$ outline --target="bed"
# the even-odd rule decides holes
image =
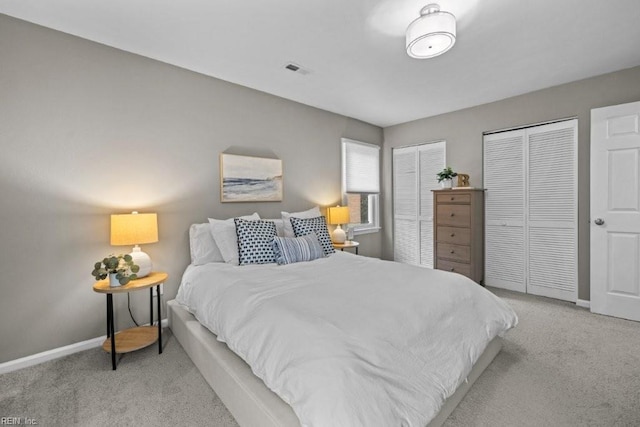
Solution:
[[[338,252],[315,260],[284,265],[268,264],[238,266],[219,262],[190,265],[185,271],[176,299],[168,302],[169,324],[175,336],[202,374],[241,426],[340,426],[377,425],[440,426],[501,349],[501,335],[517,324],[517,317],[508,305],[483,288],[461,275]]]

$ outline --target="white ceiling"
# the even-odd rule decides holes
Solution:
[[[481,104],[588,77],[640,65],[640,0],[440,0],[442,10],[449,10],[458,17],[458,39],[452,50],[442,56],[427,60],[412,59],[405,54],[404,30],[429,0],[280,0],[276,1],[248,0],[0,0],[0,12],[64,32],[252,88],[384,127]],[[283,68],[290,61],[310,70],[306,76]]]

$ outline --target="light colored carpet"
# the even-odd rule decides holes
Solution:
[[[445,427],[472,426],[640,426],[640,323],[593,314],[587,310],[566,302],[496,289],[489,289],[509,303],[519,316],[519,325],[507,333],[503,349],[471,389],[446,422]]]
[[[25,369],[0,376],[0,417],[32,417],[42,426],[237,426],[233,418],[209,386],[168,329],[164,329],[163,340],[163,354],[159,354],[157,345],[124,355],[117,365],[117,370],[112,372],[110,354],[99,348],[89,350]]]
[[[506,335],[504,348],[445,423],[446,427],[473,426],[640,426],[640,323],[594,315],[572,304],[539,297],[491,289],[515,308],[521,323]],[[0,376],[0,417],[32,417],[42,426],[59,425],[105,426],[111,425],[171,426],[176,425],[204,425],[230,427],[237,425],[168,330],[164,352],[159,356],[154,346],[123,356],[115,372],[111,371],[109,355],[100,349],[94,349],[43,364]]]

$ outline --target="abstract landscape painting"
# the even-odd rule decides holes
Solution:
[[[282,161],[278,159],[256,157],[225,154],[220,154],[221,184],[221,202],[249,202],[272,201],[282,201],[283,194],[282,179]]]

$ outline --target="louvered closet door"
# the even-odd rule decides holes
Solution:
[[[418,222],[420,234],[419,249],[419,255],[420,265],[433,268],[434,253],[433,196],[432,190],[441,188],[441,186],[437,181],[436,174],[445,168],[445,142],[418,145],[419,177],[419,203]]]
[[[393,149],[393,191],[394,213],[394,260],[400,262],[411,264],[418,264],[418,253],[417,206],[417,152],[415,147]]]
[[[525,132],[521,130],[500,133],[484,136],[484,174],[485,200],[485,281],[487,285],[526,293],[525,274],[526,270],[525,241],[525,171],[524,152]]]
[[[527,293],[535,294],[575,302],[577,298],[577,161],[576,153],[577,143],[577,119],[531,128],[527,131],[528,153],[528,276]]]
[[[405,263],[433,268],[433,195],[431,190],[440,188],[435,175],[445,167],[445,151],[446,145],[444,141],[422,145],[393,149],[393,189],[394,211],[394,260]]]

